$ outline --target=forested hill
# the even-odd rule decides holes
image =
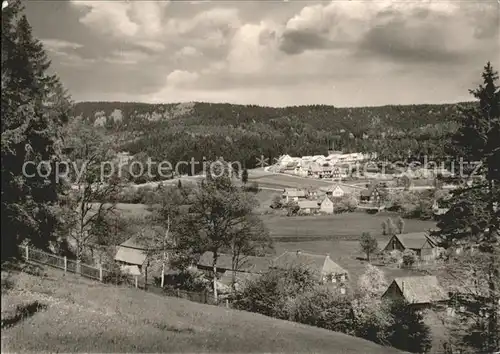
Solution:
[[[101,126],[116,137],[121,149],[129,151],[134,154],[141,152],[155,160],[168,159],[172,161],[196,158],[222,156],[228,160],[245,162],[248,168],[254,167],[256,156],[264,155],[271,158],[287,153],[291,155],[325,154],[330,144],[337,150],[352,151],[376,151],[381,157],[393,160],[407,158],[409,153],[414,157],[425,155],[440,159],[445,156],[443,143],[456,128],[457,113],[460,106],[467,106],[472,104],[419,105],[343,108],[321,105],[278,108],[244,105],[200,103],[156,104],[113,102],[82,102],[75,105],[75,115],[89,119],[96,127]]]

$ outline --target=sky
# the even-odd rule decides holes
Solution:
[[[498,0],[466,1],[441,0],[313,1],[274,1],[268,0],[246,1],[123,1],[27,0],[26,11],[35,36],[42,41],[52,61],[52,69],[57,73],[75,101],[133,101],[159,103],[199,101],[280,106],[311,104],[323,104],[339,106],[374,106],[392,104],[448,103],[471,100],[468,90],[479,85],[481,71],[487,60],[500,69],[500,6]]]

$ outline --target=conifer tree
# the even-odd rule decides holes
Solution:
[[[2,261],[15,256],[18,244],[26,239],[38,247],[45,247],[56,236],[55,232],[60,224],[59,194],[63,185],[56,178],[56,162],[61,159],[62,127],[67,121],[71,102],[57,78],[47,73],[50,63],[41,43],[33,37],[31,26],[23,13],[24,7],[18,2],[12,2],[2,12],[2,91],[1,95],[2,107],[2,133],[1,146],[2,198],[1,204],[2,224]]]
[[[454,137],[454,149],[458,157],[462,157],[467,161],[479,162],[481,166],[479,172],[484,178],[453,192],[450,209],[438,222],[439,231],[435,233],[441,239],[443,246],[469,246],[478,250],[472,257],[477,260],[474,266],[460,267],[466,261],[466,257],[453,257],[453,261],[450,265],[450,271],[463,268],[469,269],[474,268],[478,271],[473,277],[459,277],[471,282],[458,298],[467,300],[469,306],[473,302],[475,308],[480,308],[478,321],[487,321],[486,330],[481,340],[472,339],[467,343],[472,350],[491,352],[500,350],[500,328],[499,324],[500,308],[500,256],[499,233],[500,211],[497,207],[500,196],[500,91],[496,83],[499,75],[493,69],[490,63],[487,63],[482,74],[483,84],[470,92],[477,100],[477,104],[473,107],[462,110],[462,124]],[[474,315],[471,311],[465,316],[469,318]]]

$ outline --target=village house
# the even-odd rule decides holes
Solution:
[[[320,206],[317,200],[302,200],[298,202],[299,211],[302,213],[306,214],[310,214],[319,212],[320,208]]]
[[[284,200],[285,204],[292,201],[297,202],[302,199],[306,199],[307,196],[305,191],[294,188],[285,188],[283,193],[282,196]]]
[[[382,198],[382,194],[380,188],[380,186],[373,184],[366,189],[360,192],[360,202],[370,203],[374,204],[378,204],[381,202]]]
[[[388,252],[396,250],[402,252],[409,249],[415,252],[418,257],[422,260],[430,260],[436,258],[439,254],[439,249],[435,240],[430,237],[427,232],[417,232],[413,233],[410,233],[393,235],[390,239],[386,245],[383,250]]]
[[[339,199],[343,197],[348,193],[347,190],[340,186],[341,185],[336,184],[322,190],[324,190],[326,194],[326,195],[334,199]]]
[[[320,175],[321,178],[331,178],[332,176],[333,166],[332,166],[328,164],[324,164],[321,168],[322,168]]]
[[[265,272],[269,270],[272,259],[268,257],[245,256],[241,256],[236,270],[233,271],[233,266],[232,255],[228,254],[219,254],[217,260],[218,286],[222,290],[228,290],[232,288],[233,277],[234,275],[235,286],[237,289],[241,289],[246,281],[253,279]],[[197,264],[197,268],[202,271],[208,276],[212,276],[213,272],[213,252],[208,251],[202,254]]]
[[[297,266],[301,267],[305,267],[311,271],[317,279],[319,283],[334,284],[339,285],[342,295],[346,292],[347,284],[349,277],[348,272],[338,264],[331,260],[330,255],[321,255],[306,253],[299,250],[294,252],[287,251],[275,258],[271,265],[272,268],[281,269],[286,269]]]
[[[145,247],[137,238],[137,235],[129,239],[121,244],[117,247],[117,251],[114,260],[120,265],[123,272],[129,274],[138,276],[142,274],[142,270],[147,258],[147,253]]]
[[[321,177],[323,171],[322,166],[318,163],[314,162],[309,165],[308,171],[308,175],[313,177],[316,178],[320,178],[320,175]]]
[[[423,310],[432,308],[436,308],[447,305],[449,300],[449,295],[440,285],[436,276],[425,275],[427,276],[412,276],[395,278],[388,288],[382,296],[382,299],[391,300],[405,300],[410,306],[419,310]]]
[[[333,214],[334,212],[334,204],[329,196],[325,196],[322,201],[320,205],[320,212],[326,213],[329,214]]]
[[[152,227],[133,236],[116,247],[116,253],[113,260],[119,265],[123,273],[135,276],[145,276],[147,266],[148,279],[148,283],[155,278],[161,278],[163,263],[161,257],[157,254],[148,254],[148,240],[159,239],[164,235],[164,229],[160,227]],[[165,273],[169,272],[169,269],[165,269]]]

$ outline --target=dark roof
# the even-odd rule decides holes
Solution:
[[[320,206],[316,200],[303,200],[305,201],[300,201],[299,200],[298,205],[300,209],[305,209],[309,208],[314,209],[319,209],[320,207]]]
[[[118,261],[124,262],[137,265],[141,265],[145,262],[147,255],[147,250],[156,247],[157,244],[161,242],[161,237],[164,232],[163,228],[154,226],[140,232],[140,233],[133,236],[118,246],[116,254],[114,259]]]
[[[267,257],[247,256],[242,256],[240,262],[238,271],[242,272],[259,273],[265,272],[269,269],[271,258]],[[229,254],[219,254],[217,261],[217,269],[232,270],[232,256]],[[203,253],[198,262],[198,266],[212,267],[213,263],[213,252],[208,251]]]
[[[292,252],[287,251],[278,257],[271,263],[274,268],[279,268],[284,269],[295,266],[303,266],[308,268],[314,272],[322,273],[345,274],[349,273],[346,270],[336,263],[332,261],[328,255],[321,255],[305,253],[300,251]]]
[[[431,238],[427,232],[417,232],[413,233],[410,233],[394,235],[401,243],[405,248],[414,249],[421,249],[428,241],[431,246],[435,247],[436,245],[435,241]],[[392,241],[392,236],[391,238],[387,245]]]
[[[306,195],[305,191],[296,189],[285,189],[284,193],[283,194],[284,196],[295,197],[305,197]]]
[[[424,276],[412,276],[395,278],[391,286],[394,285],[398,287],[406,301],[412,304],[425,304],[440,301],[445,301],[449,298],[447,293],[440,285],[436,276],[431,276],[428,275]]]

